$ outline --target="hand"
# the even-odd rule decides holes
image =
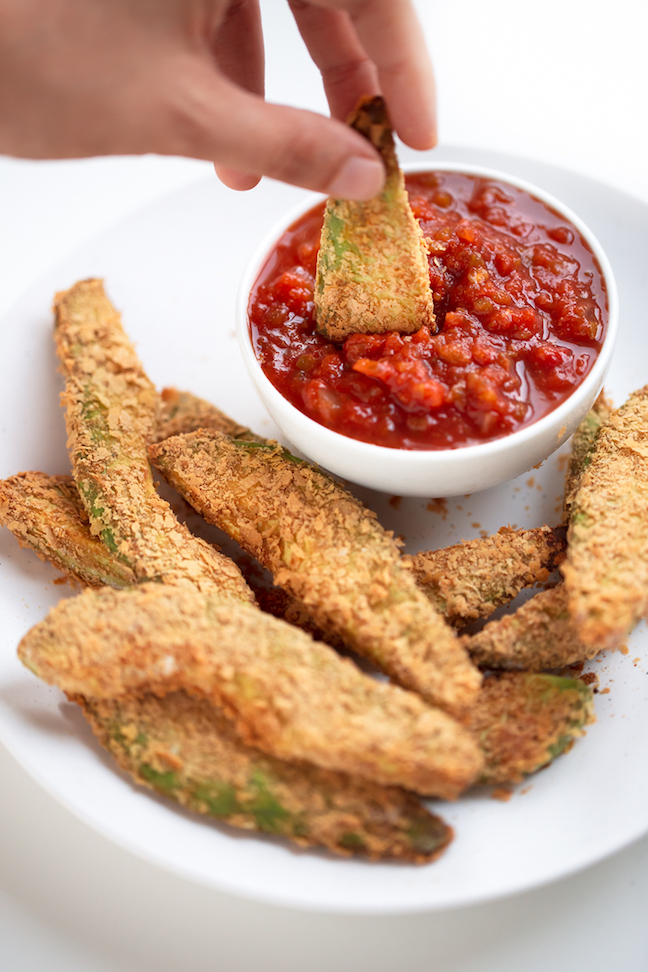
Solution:
[[[257,0],[0,0],[0,152],[28,158],[67,158],[99,155],[157,153],[211,159],[224,182],[234,188],[250,188],[264,175],[309,188],[353,198],[369,198],[380,189],[384,176],[382,164],[370,143],[341,123],[361,95],[384,93],[397,132],[406,143],[421,150],[435,143],[434,90],[431,68],[410,0],[289,0],[302,37],[322,75],[333,118],[263,101],[263,44]]]

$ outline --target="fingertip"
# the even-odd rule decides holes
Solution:
[[[437,145],[438,139],[436,128],[422,132],[418,129],[414,131],[403,130],[396,131],[403,143],[416,150],[420,151],[424,151],[432,149]]]
[[[254,174],[248,173],[229,167],[214,164],[214,168],[217,175],[221,182],[229,188],[238,191],[247,191],[255,187],[260,181],[261,177]]]
[[[363,201],[375,197],[383,187],[385,179],[385,170],[382,161],[369,159],[361,156],[353,156],[348,158],[325,189],[332,196]]]

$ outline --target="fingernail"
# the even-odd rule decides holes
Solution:
[[[385,169],[381,162],[362,157],[356,156],[347,160],[328,187],[329,194],[336,197],[360,200],[367,200],[378,194],[382,188],[385,180]]]

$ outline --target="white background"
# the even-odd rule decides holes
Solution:
[[[648,968],[648,838],[574,877],[512,899],[443,913],[386,918],[313,915],[237,900],[164,873],[109,844],[63,810],[0,749],[0,969],[4,972],[145,972],[175,970],[234,972],[348,972],[537,972],[570,970],[642,972]],[[417,5],[437,71],[441,142],[510,152],[562,166],[606,182],[648,202],[648,0],[419,0]],[[39,275],[103,228],[164,193],[210,175],[206,162],[151,158],[45,163],[0,159],[0,318]],[[324,111],[318,79],[296,37],[283,0],[265,0],[269,99]]]

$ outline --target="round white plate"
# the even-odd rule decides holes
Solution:
[[[567,756],[517,788],[509,802],[496,801],[487,790],[435,808],[456,830],[456,840],[438,863],[419,867],[338,860],[324,853],[296,851],[279,840],[242,834],[186,812],[132,784],[96,744],[78,709],[21,667],[14,652],[20,636],[71,588],[54,584],[57,573],[2,530],[0,536],[0,737],[29,773],[69,809],[107,837],[147,859],[194,880],[238,894],[299,907],[344,912],[403,912],[463,905],[518,892],[573,872],[622,847],[648,830],[648,633],[642,625],[629,640],[629,653],[602,657],[591,665],[611,692],[597,695],[597,722]],[[2,324],[2,382],[0,386],[0,478],[28,468],[60,473],[68,471],[63,416],[57,404],[61,383],[52,346],[50,305],[53,293],[86,276],[103,276],[153,382],[193,390],[265,435],[277,434],[254,393],[241,361],[233,329],[236,288],[246,261],[267,228],[300,197],[302,191],[268,182],[250,194],[233,194],[213,179],[163,198],[104,234],[65,261],[30,290]],[[647,273],[648,206],[604,185],[546,165],[492,153],[445,148],[432,157],[488,165],[527,178],[558,196],[589,224],[606,249],[618,280],[621,308],[620,335],[607,388],[617,403],[648,379]],[[357,491],[388,527],[403,535],[411,552],[496,531],[504,523],[528,526],[558,522],[564,460],[555,455],[541,467],[502,487],[455,500],[395,499],[365,490]]]

